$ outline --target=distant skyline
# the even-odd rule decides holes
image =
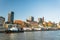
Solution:
[[[7,22],[8,18],[8,14],[11,10],[12,11],[16,14],[14,14],[14,19],[17,20],[21,20],[25,21],[29,16],[33,16],[36,22],[37,21],[39,17],[40,18],[44,17],[45,18],[45,22],[46,21],[59,22],[60,20],[60,0],[0,0],[0,16],[6,17],[5,18]]]

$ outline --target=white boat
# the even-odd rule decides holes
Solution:
[[[24,32],[24,31],[21,27],[20,29],[16,27],[11,27],[13,28],[7,28],[9,29],[4,31],[7,33],[13,33]]]
[[[7,30],[15,31],[18,31],[19,29],[17,27],[13,27]]]

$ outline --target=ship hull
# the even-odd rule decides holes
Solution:
[[[25,32],[23,30],[17,31],[5,30],[5,33],[20,33],[23,32],[21,33]]]

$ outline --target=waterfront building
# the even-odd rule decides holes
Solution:
[[[52,27],[57,27],[57,23],[53,22],[52,25]]]
[[[38,22],[36,21],[34,21],[34,17],[32,16],[31,16],[27,19],[27,23],[26,21],[28,27],[38,27]]]
[[[30,21],[34,21],[34,17],[32,16],[31,16],[26,20]]]
[[[60,30],[60,22],[58,23],[57,24],[57,28],[59,28]]]
[[[44,21],[43,24],[44,27],[47,27],[48,25],[48,23]]]
[[[18,25],[16,24],[5,24],[5,28],[6,30],[11,28],[16,27],[20,29],[21,28],[19,24]]]
[[[42,22],[42,18],[38,18],[38,23],[41,24]]]
[[[8,22],[12,24],[13,24],[14,18],[14,12],[12,11],[8,13]]]
[[[50,21],[48,21],[48,28],[49,26],[52,27],[53,25],[54,24]]]
[[[24,27],[25,26],[24,21],[20,20],[14,20],[14,24],[17,24],[21,26],[19,27]]]
[[[1,16],[0,17],[0,26],[3,27],[5,22],[5,18]]]
[[[38,22],[39,24],[43,24],[44,20],[44,16],[43,18],[38,18]]]
[[[29,22],[25,22],[27,23],[27,27],[38,27],[38,22],[34,21],[33,22],[31,21],[27,21]]]
[[[44,17],[42,17],[42,22],[44,22]]]
[[[0,17],[0,29],[1,31],[4,27],[5,23],[5,18],[1,16]]]

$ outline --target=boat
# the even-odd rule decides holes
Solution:
[[[4,31],[7,33],[17,33],[24,32],[23,28],[20,28],[20,29],[16,27],[11,27],[13,28],[8,28],[8,29]]]

